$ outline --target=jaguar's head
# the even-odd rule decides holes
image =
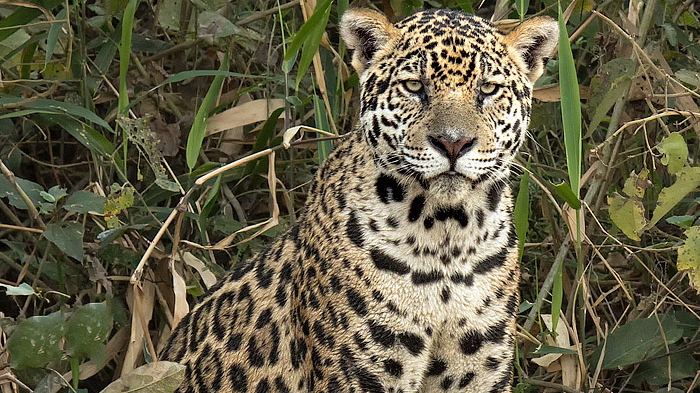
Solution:
[[[348,47],[353,49],[352,64],[360,76],[361,90],[360,122],[364,135],[372,150],[375,160],[383,171],[396,172],[417,180],[432,191],[452,194],[473,188],[479,184],[498,180],[508,176],[510,164],[525,135],[531,107],[532,86],[542,73],[545,65],[557,42],[559,25],[551,18],[541,17],[528,20],[506,34],[501,32],[485,19],[450,10],[431,10],[420,12],[395,24],[390,23],[384,15],[367,9],[350,9],[342,16],[341,34]]]

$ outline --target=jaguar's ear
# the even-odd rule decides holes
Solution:
[[[531,81],[533,83],[542,75],[547,62],[557,44],[559,31],[558,23],[550,17],[537,17],[527,20],[518,26],[506,35],[505,41],[514,51],[518,62],[522,61],[521,65]]]
[[[378,12],[368,9],[356,8],[347,10],[343,15],[340,25],[340,29],[342,38],[349,48],[353,50],[352,59],[352,65],[360,75],[366,68],[368,63],[371,62],[377,51],[384,47],[389,40],[394,27],[384,15]]]

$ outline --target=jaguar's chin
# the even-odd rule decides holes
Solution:
[[[430,192],[436,194],[440,194],[448,196],[454,196],[470,189],[470,185],[471,181],[464,175],[455,171],[445,171],[431,178],[428,182],[430,186]]]

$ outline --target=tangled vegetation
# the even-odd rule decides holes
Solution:
[[[349,0],[237,0],[92,0],[86,1],[26,0],[0,2],[0,284],[0,386],[1,392],[112,392],[147,382],[173,392],[184,372],[171,364],[154,362],[172,327],[225,270],[253,254],[294,222],[318,165],[353,124],[358,78],[347,65],[346,51],[338,36],[337,23]],[[513,0],[442,0],[378,1],[360,0],[351,5],[377,7],[394,20],[425,7],[453,7],[491,18],[505,28],[535,14],[559,18],[563,31],[559,48],[536,86],[529,137],[519,157],[512,187],[517,190],[516,226],[521,242],[522,281],[514,384],[516,392],[700,392],[700,69],[700,6],[696,0]]]

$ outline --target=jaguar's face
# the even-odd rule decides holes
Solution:
[[[556,40],[556,22],[539,18],[524,24],[508,35],[501,34],[487,20],[455,11],[439,10],[423,11],[392,26],[382,15],[373,12],[354,10],[343,17],[343,36],[354,51],[353,64],[360,74],[361,88],[360,120],[364,134],[380,167],[407,175],[438,191],[455,192],[469,184],[473,186],[489,179],[500,179],[507,175],[509,165],[524,137],[529,118],[532,85],[539,76]]]

